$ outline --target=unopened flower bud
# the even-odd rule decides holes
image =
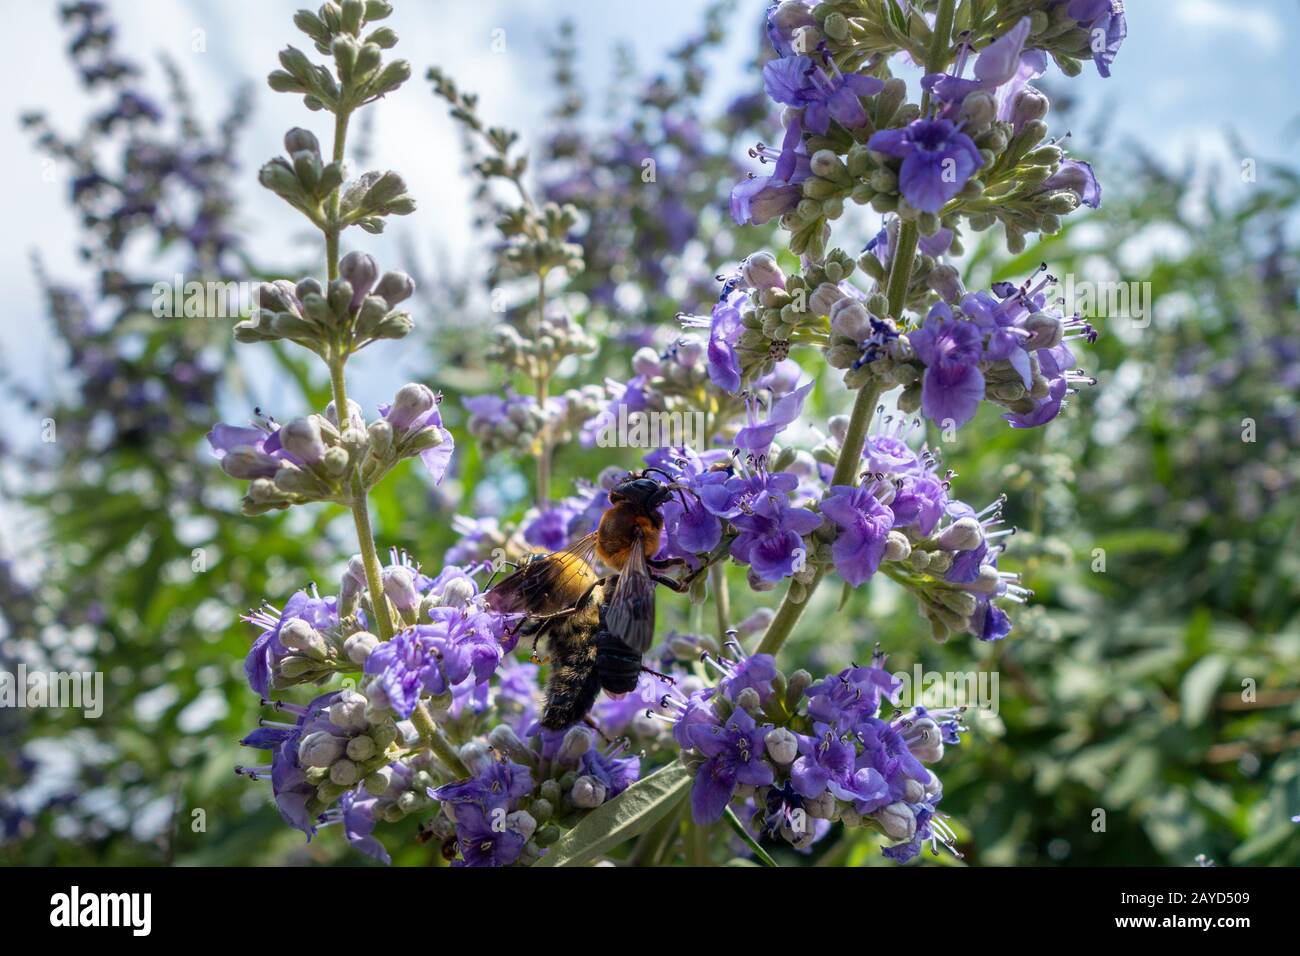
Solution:
[[[605,785],[594,777],[587,775],[581,775],[574,783],[569,796],[575,806],[586,809],[593,809],[604,803],[607,791]]]
[[[409,569],[402,566],[392,566],[382,570],[382,581],[385,594],[403,617],[414,617],[419,606],[420,596],[414,585],[414,579]]]
[[[1050,349],[1060,344],[1064,333],[1064,326],[1062,321],[1059,317],[1043,312],[1035,312],[1028,316],[1025,322],[1025,329],[1031,334],[1024,344],[1026,350]]]
[[[631,364],[634,375],[645,376],[654,376],[660,374],[661,366],[659,355],[653,348],[643,347],[634,354]]]
[[[353,732],[365,730],[369,724],[366,714],[368,701],[363,695],[354,691],[344,691],[336,701],[330,705],[328,712],[331,723],[343,730]]]
[[[349,305],[349,311],[354,311],[360,307],[365,297],[374,286],[378,276],[377,264],[372,256],[359,251],[353,251],[344,256],[339,264],[339,275],[352,286],[352,294]]]
[[[232,448],[221,458],[221,469],[232,477],[243,480],[266,479],[274,476],[279,466],[278,459],[245,445]]]
[[[293,420],[279,431],[279,444],[290,454],[308,464],[318,464],[325,456],[326,446],[321,437],[321,430],[314,420],[306,418]]]
[[[397,391],[393,404],[386,417],[388,422],[396,432],[404,432],[436,406],[437,400],[433,391],[423,384],[409,383]]]
[[[357,764],[351,760],[345,758],[336,761],[329,766],[329,777],[332,782],[340,786],[349,787],[353,785],[358,781],[360,774]]]
[[[747,285],[756,289],[785,289],[785,277],[772,254],[765,252],[758,252],[751,255],[745,259],[741,266],[741,274]]]
[[[316,731],[305,736],[299,743],[298,754],[300,764],[306,767],[326,768],[343,756],[345,745],[342,738],[323,731]]]
[[[376,752],[375,742],[370,736],[360,735],[349,740],[346,749],[346,753],[349,759],[359,762],[363,762],[371,758]]]
[[[910,557],[912,550],[910,542],[904,534],[895,530],[891,530],[886,537],[884,559],[888,561],[902,561]]]
[[[520,810],[509,814],[506,818],[507,827],[521,834],[526,840],[532,837],[537,828],[537,821],[528,811]]]
[[[969,551],[978,547],[983,541],[982,528],[978,520],[972,517],[963,517],[942,531],[938,538],[938,545],[946,551]]]
[[[582,756],[592,747],[594,740],[594,732],[591,728],[584,726],[574,726],[567,731],[557,754],[557,759],[560,764],[566,766],[575,765]]]
[[[317,658],[325,658],[328,653],[328,646],[323,636],[306,621],[299,618],[294,618],[280,625],[279,640],[288,649]]]
[[[872,814],[872,818],[878,822],[886,835],[892,840],[906,842],[914,838],[916,830],[916,819],[907,804],[899,802],[888,805]]]
[[[768,732],[765,738],[765,743],[768,754],[777,765],[784,766],[792,763],[798,754],[798,741],[795,735],[785,728],[778,727]]]
[[[477,592],[474,583],[467,578],[454,578],[445,585],[442,594],[442,603],[446,606],[462,608],[469,604]]]
[[[382,298],[387,302],[390,309],[411,296],[414,292],[414,283],[411,277],[401,272],[385,272],[374,289],[374,294]]]
[[[829,310],[830,325],[834,332],[859,343],[871,334],[870,318],[865,307],[858,300],[846,297],[835,302]]]

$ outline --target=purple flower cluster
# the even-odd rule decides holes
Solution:
[[[996,284],[991,292],[966,293],[955,303],[940,301],[933,306],[923,326],[907,334],[907,340],[925,368],[922,384],[921,409],[926,416],[944,427],[959,427],[972,419],[986,395],[986,373],[993,364],[1001,364],[1013,370],[1012,380],[1004,384],[1000,394],[1013,409],[1003,417],[1016,428],[1039,427],[1056,417],[1072,387],[1095,382],[1072,368],[1075,356],[1066,342],[1080,338],[1095,341],[1096,330],[1077,316],[1066,318],[1049,310],[1046,291],[1052,280],[1047,276],[1036,285]]]
[[[669,694],[667,700],[675,712],[674,737],[696,772],[691,795],[693,818],[702,825],[718,820],[734,801],[752,799],[763,821],[759,832],[779,833],[800,847],[812,841],[814,821],[839,820],[847,825],[870,824],[893,842],[883,852],[900,863],[913,858],[924,843],[952,846],[953,834],[936,812],[943,791],[937,777],[924,765],[941,760],[945,746],[959,743],[959,710],[929,711],[920,706],[887,720],[879,716],[881,699],[895,701],[901,683],[884,670],[885,657],[877,653],[869,666],[853,666],[808,686],[793,707],[797,712],[780,726],[768,715],[780,712],[765,706],[774,693],[778,675],[771,656],[759,654],[738,661],[712,660],[724,674],[718,685],[686,696]]]

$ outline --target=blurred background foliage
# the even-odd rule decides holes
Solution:
[[[1026,277],[1043,261],[1062,279],[1149,282],[1149,324],[1103,313],[1085,364],[1099,378],[1050,428],[1016,432],[989,413],[941,448],[964,500],[984,503],[1005,490],[1018,532],[1006,561],[1037,593],[1006,642],[933,644],[913,607],[884,579],[851,597],[819,593],[784,654],[815,671],[866,658],[879,641],[895,670],[982,671],[998,675],[998,714],[971,718],[972,734],[944,760],[945,801],[969,864],[1190,865],[1200,853],[1220,864],[1300,864],[1300,653],[1300,557],[1294,544],[1300,512],[1300,350],[1296,221],[1300,176],[1295,167],[1223,168],[1162,163],[1131,142],[1103,146],[1105,119],[1054,95],[1055,109],[1094,126],[1092,156],[1106,190],[1102,208],[1008,261],[989,236],[972,237],[963,263],[969,288]],[[6,376],[9,395],[58,428],[55,443],[4,447],[3,492],[15,521],[0,536],[0,669],[100,670],[105,676],[104,716],[89,722],[77,711],[0,709],[0,864],[246,864],[361,861],[331,832],[310,843],[282,825],[267,793],[231,773],[245,755],[236,743],[259,716],[240,667],[253,632],[237,615],[266,598],[277,604],[313,579],[330,589],[350,551],[351,521],[338,509],[301,509],[249,519],[238,515],[238,488],[209,459],[202,436],[226,408],[246,417],[276,375],[296,384],[292,407],[269,408],[282,418],[324,405],[328,386],[292,351],[275,351],[276,368],[250,366],[230,348],[229,320],[155,319],[150,291],[162,256],[180,260],[189,278],[298,278],[320,257],[309,249],[301,263],[252,263],[243,252],[229,190],[233,149],[245,100],[209,130],[191,111],[177,70],[169,91],[144,90],[136,65],[118,58],[106,16],[67,15],[70,63],[107,109],[74,137],[56,133],[57,117],[25,117],[34,146],[68,170],[89,282],[42,276],[66,364],[58,382],[30,395]],[[706,312],[717,290],[712,276],[772,236],[731,226],[724,201],[750,146],[772,131],[758,86],[714,115],[704,57],[720,37],[722,3],[660,73],[641,76],[630,63],[610,82],[608,102],[589,104],[574,79],[575,36],[567,26],[556,34],[549,134],[529,148],[534,189],[582,208],[588,270],[569,284],[562,301],[602,342],[598,354],[571,370],[570,385],[625,377],[636,347],[674,341],[677,312]],[[423,380],[445,391],[444,414],[458,441],[453,474],[437,489],[416,469],[401,470],[373,495],[377,537],[435,569],[455,539],[455,513],[517,518],[526,506],[528,462],[483,458],[467,432],[460,397],[502,388],[484,360],[492,275],[441,275],[412,244],[406,268],[422,280]],[[572,445],[556,452],[557,487],[635,458]],[[871,839],[839,840],[837,831],[797,862],[830,866],[881,863]],[[707,627],[682,599],[661,598],[661,629]],[[731,588],[737,619],[777,595],[748,593],[738,573]],[[842,389],[827,381],[817,396],[815,420],[847,407]],[[390,848],[396,863],[428,864],[432,852],[411,839]],[[511,290],[506,320],[523,320],[532,304],[525,290]],[[483,223],[494,219],[494,198],[486,187],[475,200]],[[643,181],[643,157],[656,158],[655,183]]]

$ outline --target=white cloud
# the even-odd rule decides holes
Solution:
[[[1179,22],[1193,29],[1218,34],[1236,33],[1258,45],[1264,52],[1270,55],[1280,51],[1285,33],[1283,23],[1272,13],[1266,10],[1246,7],[1221,0],[1181,0],[1171,5]]]

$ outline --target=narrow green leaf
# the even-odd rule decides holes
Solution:
[[[745,828],[729,805],[724,815],[727,822],[742,840],[747,844],[758,860],[766,866],[775,867],[779,866],[776,862],[760,845]]]
[[[1183,724],[1190,727],[1199,726],[1207,716],[1214,695],[1226,675],[1229,661],[1221,655],[1214,654],[1203,658],[1187,671],[1183,679],[1180,691]]]
[[[541,866],[579,866],[589,864],[620,844],[644,832],[674,808],[690,787],[693,774],[679,761],[675,761],[634,784],[621,794],[594,810],[560,839],[536,865]]]

